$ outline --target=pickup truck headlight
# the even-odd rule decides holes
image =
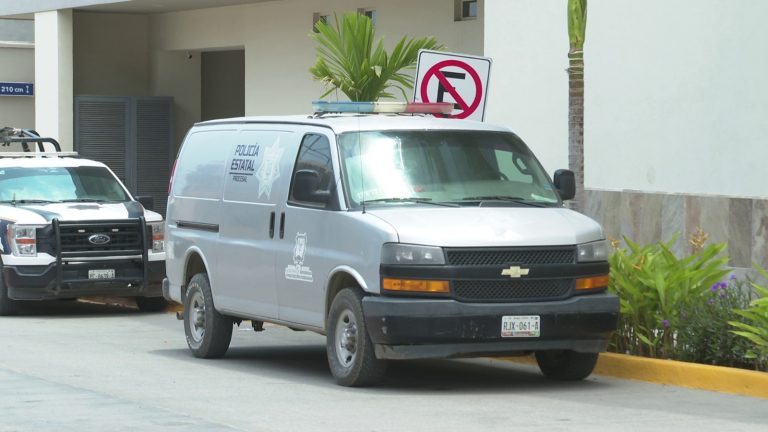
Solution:
[[[164,252],[164,224],[162,221],[160,222],[147,223],[151,230],[151,236],[152,241],[151,250],[155,253]]]
[[[608,245],[606,239],[594,242],[577,245],[577,262],[585,262],[606,261],[608,258]]]
[[[9,223],[7,235],[12,252],[14,256],[33,257],[37,256],[37,249],[36,230],[43,227],[41,226],[22,225],[10,224]]]
[[[442,249],[438,247],[393,243],[388,243],[383,245],[382,250],[382,264],[389,265],[444,265],[445,261]]]

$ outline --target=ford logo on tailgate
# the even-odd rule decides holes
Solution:
[[[103,245],[108,243],[112,240],[111,239],[108,235],[102,234],[95,234],[88,237],[88,241],[92,244],[97,245]]]

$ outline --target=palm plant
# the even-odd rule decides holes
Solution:
[[[587,0],[568,0],[568,28],[570,48],[568,53],[569,63],[568,73],[569,79],[569,131],[568,135],[569,147],[569,169],[574,172],[576,183],[576,195],[571,204],[572,209],[581,210],[583,206],[584,188],[584,103],[584,66],[583,49],[585,38],[587,15]]]
[[[390,90],[394,88],[400,91],[404,99],[409,99],[405,91],[413,89],[413,78],[406,71],[414,69],[419,49],[443,49],[442,45],[432,36],[419,39],[404,37],[397,43],[389,55],[384,48],[382,39],[377,40],[374,47],[375,30],[371,18],[358,13],[352,12],[343,15],[341,21],[334,15],[335,26],[320,20],[316,25],[317,32],[311,35],[317,42],[317,59],[310,71],[314,79],[323,82],[328,88],[320,97],[324,97],[338,89],[352,101],[375,101],[381,98],[394,98]]]

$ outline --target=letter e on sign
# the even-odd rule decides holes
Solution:
[[[454,110],[448,117],[460,119],[468,119],[482,121],[484,118],[491,64],[491,58],[426,50],[421,50],[419,53],[414,91],[414,102],[449,102],[454,104]]]

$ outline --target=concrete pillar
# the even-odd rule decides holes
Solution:
[[[71,151],[73,147],[73,27],[71,10],[57,10],[53,11],[35,13],[35,119],[36,130],[43,136],[49,136],[58,140],[65,151]]]

